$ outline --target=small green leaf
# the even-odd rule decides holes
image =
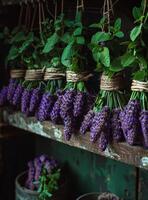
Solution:
[[[135,73],[134,74],[134,79],[140,81],[144,81],[145,77],[146,76],[145,71],[139,71]]]
[[[79,27],[77,28],[76,28],[73,34],[74,36],[78,36],[82,34],[83,27]]]
[[[58,33],[54,33],[51,37],[48,38],[43,50],[43,53],[49,53],[54,47],[58,42],[60,38],[59,37],[57,34]]]
[[[7,57],[7,61],[13,60],[17,58],[19,54],[18,52],[18,48],[14,46],[13,45],[9,51],[9,53]]]
[[[96,43],[94,44],[101,42],[102,42],[110,40],[111,35],[108,33],[102,32],[98,32],[92,36],[91,43]]]
[[[121,19],[119,18],[117,19],[116,20],[114,26],[115,30],[120,30],[121,28]]]
[[[122,31],[118,31],[120,32],[115,33],[115,36],[119,38],[123,38],[124,37],[124,33]]]
[[[85,38],[82,36],[80,36],[76,38],[77,45],[78,44],[84,45],[85,43]]]
[[[123,55],[121,59],[121,63],[123,67],[127,67],[132,64],[135,60],[135,56],[134,55],[130,53],[127,53]]]
[[[135,41],[138,36],[140,35],[142,27],[142,24],[140,24],[140,25],[133,28],[130,34],[130,37],[132,41]]]
[[[104,47],[102,51],[100,53],[100,60],[103,65],[107,67],[111,66],[110,65],[110,53],[108,48],[106,47]]]
[[[119,72],[124,69],[123,68],[123,67],[121,63],[121,57],[116,58],[111,64],[110,69],[112,72]]]
[[[135,19],[136,20],[137,20],[141,17],[142,13],[140,8],[136,7],[134,7],[132,11],[133,15],[133,16]]]
[[[11,40],[10,42],[11,44],[15,42],[20,42],[25,40],[26,38],[25,34],[23,33],[25,32],[18,32]]]
[[[70,43],[64,48],[61,59],[62,64],[67,67],[70,67],[71,63],[71,60],[74,52],[73,47],[73,42]]]
[[[95,23],[93,24],[92,24],[88,27],[93,28],[101,28],[100,23]]]

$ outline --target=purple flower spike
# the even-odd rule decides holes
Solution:
[[[101,112],[97,113],[96,114],[94,118],[93,119],[91,129],[90,138],[91,142],[95,142],[99,137],[102,131],[104,131],[104,130],[106,127],[106,122],[109,121],[110,117],[110,111],[109,107],[105,106],[102,110]]]
[[[19,107],[21,104],[21,100],[24,89],[22,85],[20,84],[18,84],[13,97],[13,105]]]
[[[50,118],[50,113],[55,101],[55,96],[54,96],[49,93],[44,93],[46,94],[43,94],[40,104],[37,116],[38,116],[38,120],[40,121],[44,121]]]
[[[98,142],[98,146],[100,151],[105,151],[108,145],[108,137],[106,133],[105,132],[101,132]]]
[[[71,113],[73,109],[73,103],[75,95],[75,91],[73,90],[67,90],[63,96],[61,105],[60,114],[62,119],[63,119],[68,115],[70,114],[68,113]]]
[[[71,138],[71,137],[74,133],[74,124],[73,120],[74,120],[72,116],[67,115],[64,119],[64,134],[65,140],[69,141]]]
[[[22,113],[26,114],[27,117],[30,113],[29,111],[30,99],[32,94],[32,90],[24,89],[24,91],[22,95],[21,105],[21,109]]]
[[[17,85],[17,81],[15,80],[10,80],[8,87],[7,98],[8,102],[11,104],[13,104],[13,98]]]
[[[123,138],[123,132],[121,126],[120,118],[120,114],[121,110],[118,108],[117,108],[112,111],[111,126],[113,140],[117,142],[121,141]]]
[[[86,95],[82,92],[77,92],[77,94],[75,98],[74,104],[74,108],[73,113],[74,117],[78,117],[82,115],[84,111],[85,99]]]
[[[91,109],[84,118],[84,119],[81,125],[80,130],[80,132],[83,136],[86,132],[87,131],[90,129],[94,115],[95,115],[93,111]]]
[[[35,170],[34,165],[32,161],[31,160],[28,164],[29,169],[28,172],[28,177],[26,183],[26,187],[31,190],[33,191],[35,188],[34,184],[32,183],[34,182]]]
[[[62,97],[64,96],[60,95],[59,94],[57,101],[56,101],[50,114],[51,121],[56,124],[57,123],[60,121],[60,109],[62,101]]]
[[[148,148],[148,110],[143,110],[140,115],[140,119],[142,132],[144,140],[144,147],[147,148]]]
[[[34,159],[35,173],[34,180],[37,181],[39,180],[39,178],[41,175],[43,164],[40,160],[41,159],[36,158]]]
[[[0,92],[0,106],[4,106],[6,104],[7,100],[8,87],[6,86],[5,88],[4,86]]]
[[[41,100],[41,92],[40,88],[35,88],[37,89],[33,89],[32,94],[30,101],[29,112],[33,114],[35,114],[36,110],[37,110]]]

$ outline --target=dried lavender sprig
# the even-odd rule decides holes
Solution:
[[[101,133],[106,127],[105,128],[106,120],[107,122],[110,117],[110,110],[108,106],[105,106],[98,114],[97,112],[94,118],[93,117],[92,125],[90,131],[91,131],[90,134],[90,138],[91,142],[95,142],[99,137]]]
[[[5,88],[4,86],[0,92],[0,106],[4,106],[6,104],[7,100],[8,87],[6,85]]]
[[[13,98],[13,105],[19,107],[21,104],[21,100],[24,89],[24,87],[20,84],[18,84],[15,91]]]
[[[17,80],[13,79],[11,79],[8,86],[7,99],[10,104],[13,104],[13,97],[18,83]]]
[[[102,131],[99,138],[98,142],[98,146],[100,151],[105,151],[108,145],[109,141],[109,139],[106,132]],[[107,131],[107,130],[106,129],[106,131]]]
[[[34,164],[31,160],[29,163],[28,161],[28,169],[29,167],[28,171],[28,175],[26,183],[26,187],[31,190],[33,191],[35,189],[35,185],[33,184],[34,180],[35,171]]]
[[[80,133],[84,135],[86,132],[87,131],[90,129],[92,122],[93,119],[95,114],[94,113],[91,109],[84,118],[84,119],[81,125],[80,129]]]
[[[42,94],[41,89],[40,88],[36,88],[34,89],[33,89],[30,101],[29,110],[29,112],[33,114],[34,115],[36,111],[37,110],[41,100]]]
[[[30,99],[32,94],[32,90],[26,89],[24,89],[24,91],[22,95],[21,104],[21,112],[25,114],[26,114],[27,117],[30,113],[29,111]]]
[[[40,176],[41,176],[43,164],[39,158],[35,158],[34,160],[35,172],[34,180],[37,181],[38,181]]]
[[[148,110],[143,110],[140,115],[140,120],[142,132],[144,140],[144,147],[147,148],[148,148]]]
[[[67,115],[64,119],[64,134],[65,140],[69,141],[71,138],[71,137],[74,133],[74,120],[73,116],[69,115]]]
[[[75,97],[74,105],[73,114],[74,117],[78,117],[82,115],[84,111],[84,107],[86,98],[86,94],[83,92],[78,91]]]

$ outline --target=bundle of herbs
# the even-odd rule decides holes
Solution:
[[[98,146],[101,151],[105,150],[109,142],[113,140],[118,142],[124,139],[119,116],[122,109],[126,102],[125,98],[124,87],[122,86],[123,82],[123,67],[121,63],[121,59],[122,51],[120,44],[120,39],[125,35],[121,30],[121,18],[116,19],[113,25],[111,25],[106,18],[106,16],[104,16],[99,23],[93,24],[89,27],[99,29],[92,37],[91,42],[89,46],[92,52],[93,57],[97,64],[96,71],[103,72],[101,79],[100,90],[95,102],[93,110],[90,110],[85,117],[81,125],[80,130],[80,134],[85,134],[90,129],[90,139],[92,143],[98,141]]]
[[[142,0],[140,7],[133,7],[133,15],[135,20],[135,24],[134,28],[130,31],[130,40],[125,43],[127,46],[127,50],[122,59],[122,64],[126,67],[131,67],[133,75],[133,79],[131,89],[132,90],[131,97],[127,105],[121,115],[122,128],[126,139],[127,143],[131,145],[136,144],[143,143],[144,147],[148,148],[148,92],[148,66],[147,62],[148,58],[147,39],[146,37],[148,30],[148,4],[146,0]],[[143,139],[141,136],[143,133]]]
[[[59,186],[60,175],[61,171],[58,164],[56,160],[52,158],[50,158],[46,155],[42,155],[35,158],[35,159],[29,162],[28,161],[28,166],[27,177],[25,185],[27,189],[29,189],[33,191],[37,191],[39,194],[39,199],[42,200],[48,199],[52,197],[55,191],[57,191]]]

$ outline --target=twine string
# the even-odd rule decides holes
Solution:
[[[26,70],[20,69],[13,69],[11,70],[10,71],[10,77],[13,78],[24,78],[25,76],[25,74]]]
[[[32,17],[31,30],[32,31],[35,23],[35,19],[37,14],[37,5],[35,5],[34,10],[33,17]]]
[[[119,74],[114,76],[110,78],[106,75],[103,74],[101,78],[100,89],[106,91],[118,91],[123,89],[123,77]]]
[[[60,69],[56,68],[47,68],[44,75],[44,80],[56,80],[63,79],[65,77],[65,73],[63,73]]]
[[[76,12],[83,11],[84,11],[84,1],[82,0],[77,0]]]
[[[66,74],[66,78],[67,82],[73,82],[74,83],[82,81],[87,81],[90,77],[94,76],[93,75],[86,72],[79,73],[79,74],[72,71],[67,71]]]
[[[135,80],[133,80],[131,88],[132,91],[137,91],[142,92],[143,91],[148,92],[148,81],[146,82],[139,81]]]
[[[120,198],[115,195],[111,193],[102,193],[102,194],[98,196],[98,200],[100,200],[104,199],[109,200],[115,198],[116,200],[120,200],[118,199]]]
[[[56,21],[57,17],[57,0],[55,3],[55,11],[54,18]]]
[[[26,70],[25,80],[33,81],[36,80],[43,80],[44,72],[42,69],[36,69],[38,70],[31,69],[33,70]]]

